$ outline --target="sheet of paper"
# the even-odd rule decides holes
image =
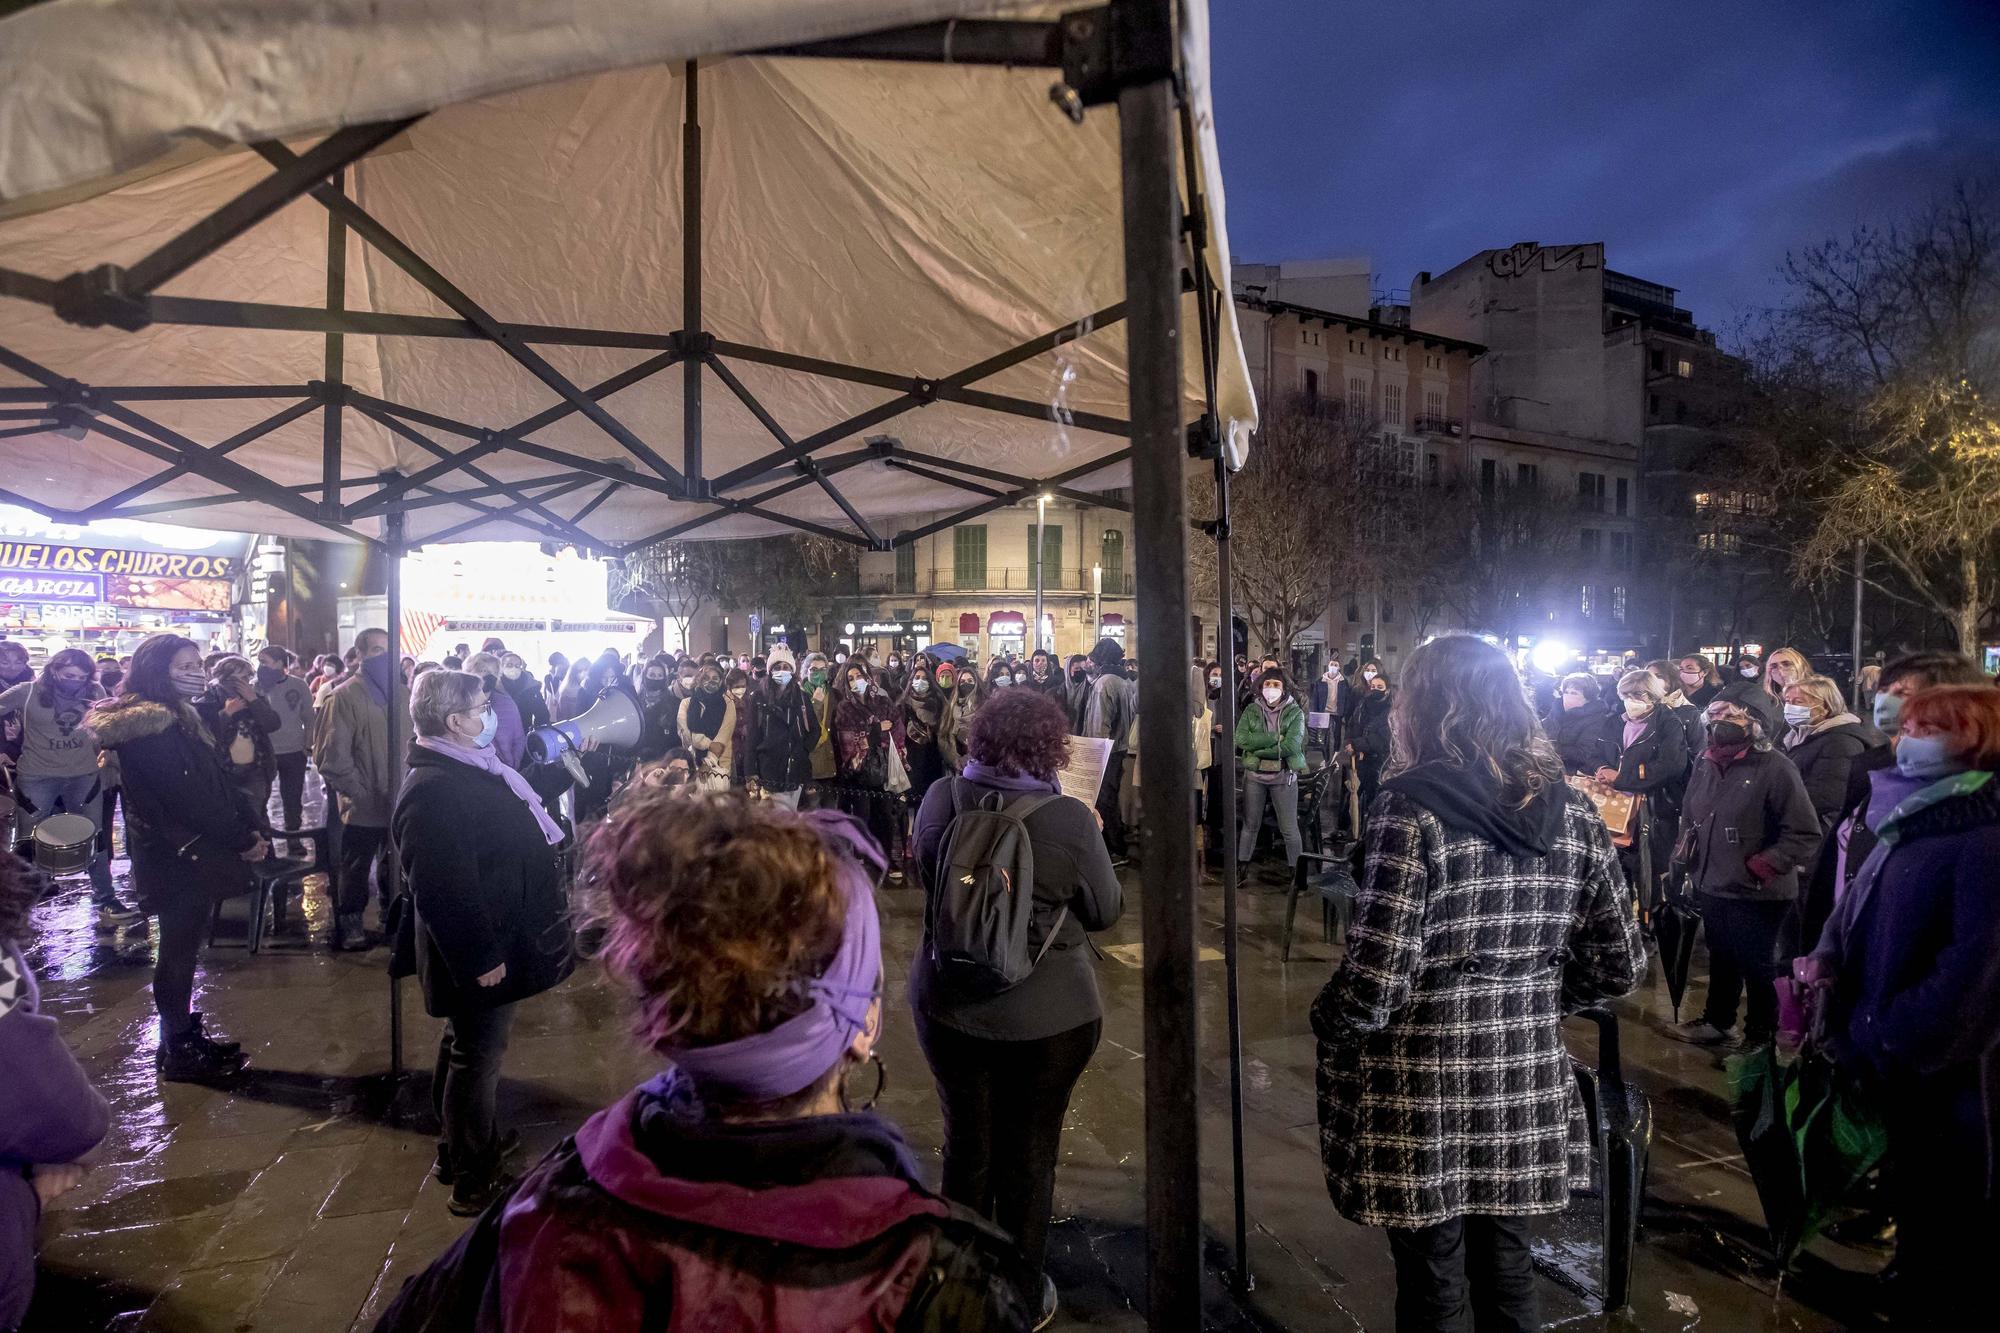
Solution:
[[[1103,781],[1112,743],[1109,738],[1073,737],[1069,738],[1069,758],[1057,774],[1059,786],[1064,794],[1075,797],[1088,805],[1094,806]]]

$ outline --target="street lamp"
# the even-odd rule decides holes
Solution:
[[[1043,611],[1044,567],[1046,550],[1045,537],[1046,508],[1052,496],[1045,492],[1037,497],[1037,519],[1034,556],[1035,584],[1034,612],[1031,655],[1034,650],[1044,650],[1049,646],[1043,643]]]

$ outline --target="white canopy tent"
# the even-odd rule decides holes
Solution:
[[[622,553],[658,539],[802,530],[880,550],[1047,490],[1092,494],[1130,484],[1139,579],[1138,655],[1167,662],[1190,655],[1184,462],[1190,452],[1237,463],[1257,415],[1233,314],[1208,80],[1205,0],[1114,0],[1088,9],[969,0],[415,0],[52,0],[0,23],[0,497],[66,521],[153,515],[238,530],[408,543],[531,537]],[[1200,1323],[1191,765],[1151,762],[1144,783],[1149,1300],[1155,1328]],[[1151,757],[1186,749],[1187,675],[1153,670],[1142,680],[1141,746]],[[1227,882],[1234,1050],[1234,873]],[[904,516],[958,510],[913,530]]]

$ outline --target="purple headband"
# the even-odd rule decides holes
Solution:
[[[822,975],[805,983],[811,1007],[771,1029],[726,1043],[665,1050],[665,1054],[694,1081],[706,1099],[755,1102],[777,1100],[803,1091],[832,1068],[867,1024],[869,1010],[881,992],[880,926],[872,887],[887,861],[861,825],[848,815],[822,809],[801,816],[825,840],[835,859],[837,878],[848,902],[840,947]]]

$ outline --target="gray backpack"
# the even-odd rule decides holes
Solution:
[[[999,792],[986,793],[968,805],[963,780],[952,778],[951,793],[954,817],[942,836],[935,884],[927,908],[927,924],[933,964],[941,982],[962,994],[984,997],[1003,993],[1024,981],[1047,953],[1066,918],[1067,906],[1060,909],[1039,949],[1031,953],[1029,940],[1034,909],[1034,858],[1025,819],[1057,795],[1052,793],[1027,794],[1008,806]]]

